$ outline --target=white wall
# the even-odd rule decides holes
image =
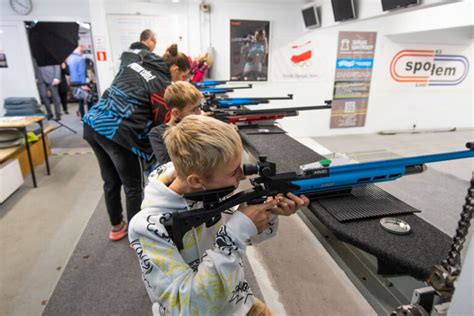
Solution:
[[[299,106],[322,104],[323,100],[332,98],[338,35],[339,31],[377,31],[377,40],[366,126],[361,128],[329,129],[330,111],[320,111],[304,112],[298,117],[283,119],[280,124],[293,135],[301,137],[344,134],[371,133],[386,130],[411,128],[415,124],[420,129],[457,127],[458,128],[473,127],[472,60],[473,45],[472,30],[472,1],[454,3],[435,1],[424,1],[425,5],[409,10],[400,10],[390,13],[374,12],[374,3],[379,1],[358,1],[360,19],[343,23],[334,23],[332,9],[325,0],[321,9],[322,28],[303,33],[297,24],[301,19],[299,9],[294,16],[289,10],[284,19],[275,21],[273,27],[282,26],[289,27],[290,17],[293,22],[293,29],[301,38],[310,39],[317,43],[314,54],[320,68],[317,78],[311,81],[297,82],[275,81],[271,78],[267,84],[260,83],[251,90],[241,90],[234,93],[235,96],[282,95],[289,93],[294,93],[294,101],[286,103],[276,101],[269,106],[263,105],[258,107]],[[472,66],[468,76],[460,86],[448,87],[415,87],[405,84],[397,84],[390,78],[389,71],[390,61],[397,51],[408,48],[427,49],[443,49],[443,53],[452,53],[466,55],[470,60]],[[223,59],[216,65],[220,72],[216,77],[228,78],[229,61]],[[278,46],[273,42],[273,54]],[[281,36],[276,31],[272,36]],[[228,57],[228,52],[223,54]],[[224,48],[228,51],[228,45]]]
[[[104,46],[109,55],[112,56],[113,45],[111,45],[112,38],[116,38],[118,30],[108,28],[107,19],[115,15],[127,15],[131,17],[171,17],[176,20],[181,24],[181,31],[182,39],[177,41],[179,50],[192,56],[196,55],[200,50],[200,35],[199,6],[197,1],[186,1],[181,3],[161,2],[132,1],[128,0],[89,0],[93,37],[95,38],[99,37],[105,40]],[[99,82],[102,91],[108,87],[112,81],[115,74],[113,62],[110,58],[105,62],[97,61]],[[158,42],[171,31],[166,29],[152,29],[156,32]],[[156,53],[161,55],[163,51],[156,51]],[[136,34],[136,40],[138,40],[140,34]],[[115,52],[114,60],[119,54]]]

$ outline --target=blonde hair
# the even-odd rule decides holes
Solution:
[[[176,126],[168,129],[164,135],[165,144],[168,150],[169,155],[173,163],[178,177],[184,179],[193,173],[197,174],[206,181],[212,178],[216,169],[227,164],[234,159],[240,156],[243,150],[241,139],[236,130],[228,124],[210,117],[197,115],[191,115],[186,117]]]
[[[166,89],[164,95],[164,100],[171,110],[171,108],[176,108],[181,111],[188,105],[194,105],[201,101],[202,95],[196,87],[190,83],[183,81],[177,81],[172,83]]]

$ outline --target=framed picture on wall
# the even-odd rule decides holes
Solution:
[[[270,27],[270,21],[241,20],[230,20],[230,79],[233,81],[268,81],[268,71]]]

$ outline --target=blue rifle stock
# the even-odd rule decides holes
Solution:
[[[199,88],[213,87],[218,85],[225,84],[229,82],[229,80],[204,80],[206,81],[198,82],[194,83],[195,86]]]
[[[223,94],[227,93],[232,92],[237,89],[248,89],[252,88],[252,84],[249,84],[245,86],[224,87],[205,87],[199,88],[199,91],[205,95],[206,96],[208,95]]]
[[[203,107],[203,111],[208,111],[212,109],[223,109],[233,107],[240,107],[248,105],[252,105],[265,104],[269,103],[271,100],[289,100],[293,99],[293,94],[289,94],[285,97],[255,97],[233,98],[217,98],[214,96],[206,97],[205,104]]]
[[[265,156],[259,157],[259,162],[255,165],[244,165],[244,171],[246,175],[256,174],[260,176],[250,180],[254,188],[239,192],[227,198],[236,188],[232,187],[185,194],[186,199],[204,202],[202,208],[190,211],[186,210],[163,214],[162,222],[178,249],[183,249],[183,237],[186,232],[205,223],[209,227],[216,223],[220,218],[222,212],[242,203],[255,201],[260,202],[264,201],[266,197],[282,193],[304,194],[310,197],[330,196],[350,193],[352,187],[397,179],[405,175],[424,172],[425,163],[430,163],[458,159],[470,158],[474,157],[474,141],[465,145],[469,150],[411,157],[360,163],[313,169],[301,174],[294,172],[276,174],[276,164],[267,161]]]

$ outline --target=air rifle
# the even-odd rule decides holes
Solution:
[[[206,96],[210,95],[212,96],[218,94],[223,94],[227,93],[232,92],[237,89],[248,89],[252,88],[252,84],[247,84],[246,86],[218,87],[200,87],[198,88],[200,92],[204,94]]]
[[[285,117],[296,116],[299,114],[299,111],[331,109],[331,101],[325,105],[321,105],[302,107],[284,108],[266,109],[258,109],[254,110],[246,109],[230,109],[220,110],[218,109],[210,112],[210,116],[227,123],[240,124],[248,123],[249,124],[259,121],[266,121],[280,119]]]
[[[203,110],[207,112],[209,110],[226,108],[235,107],[240,107],[248,105],[252,105],[265,104],[269,103],[271,100],[289,100],[293,99],[293,94],[289,94],[285,97],[255,97],[233,98],[218,98],[214,95],[206,96],[205,103],[203,106]]]
[[[192,83],[198,88],[213,87],[219,85],[228,83],[230,81],[228,80],[204,80],[206,81]]]
[[[242,191],[228,197],[236,188],[232,187],[185,194],[186,199],[203,202],[203,207],[192,211],[184,210],[171,213],[165,213],[160,221],[165,227],[178,249],[183,249],[183,240],[184,234],[193,228],[205,223],[209,227],[216,223],[220,218],[222,212],[242,203],[262,203],[268,197],[283,193],[305,194],[309,197],[334,196],[350,193],[352,187],[387,181],[391,181],[406,175],[421,173],[426,169],[425,164],[436,162],[474,157],[474,141],[466,144],[469,150],[411,157],[326,167],[320,166],[313,169],[307,169],[302,172],[276,173],[276,164],[267,161],[265,156],[259,157],[259,162],[255,165],[244,165],[244,175],[259,174],[259,176],[250,180],[254,188]]]

